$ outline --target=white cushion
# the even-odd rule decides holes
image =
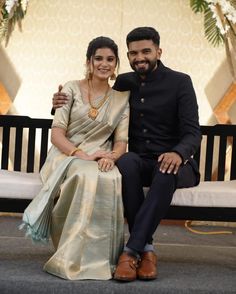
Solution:
[[[189,188],[185,188],[177,189],[174,194],[171,205],[181,206],[210,207],[236,207],[236,179],[231,181],[217,181],[201,182],[198,186]],[[30,173],[11,171],[4,170],[0,170],[0,198],[13,198],[32,199],[38,194],[42,187],[42,184],[39,173]],[[146,194],[149,188],[144,188]]]
[[[231,181],[212,181],[200,182],[199,186],[189,188],[185,188],[177,189],[174,194],[171,205],[181,206],[204,207],[236,207],[236,179]],[[148,188],[144,188],[146,193]]]
[[[13,198],[32,199],[38,194],[42,187],[42,184],[39,173],[29,173],[13,171],[4,170],[0,170],[0,197],[3,198]]]

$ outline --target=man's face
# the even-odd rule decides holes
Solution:
[[[130,63],[131,68],[136,72],[142,76],[144,76],[155,69],[157,66],[157,60],[159,60],[161,56],[162,51],[160,47],[155,44],[154,44],[152,40],[142,40],[138,41],[134,41],[128,44],[128,51],[127,55]]]

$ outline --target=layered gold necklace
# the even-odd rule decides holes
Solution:
[[[88,80],[88,99],[90,106],[90,108],[88,112],[88,115],[91,119],[95,120],[99,112],[98,109],[104,104],[108,97],[108,95],[110,88],[109,84],[108,83],[107,89],[102,100],[95,106],[96,105],[93,105],[91,97],[91,88],[93,88],[92,85],[92,81],[90,87],[90,80]]]

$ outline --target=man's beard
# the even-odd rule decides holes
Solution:
[[[153,71],[155,68],[157,64],[157,60],[153,61],[147,60],[146,59],[145,64],[148,64],[148,67],[146,68],[138,68],[135,66],[141,62],[136,62],[132,64],[130,64],[132,69],[137,73],[141,75],[146,75]]]

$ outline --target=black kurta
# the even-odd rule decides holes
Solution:
[[[195,92],[190,77],[183,73],[172,70],[165,67],[160,60],[157,69],[149,74],[143,81],[136,72],[132,72],[119,75],[114,86],[118,90],[131,90],[130,103],[129,145],[129,150],[141,155],[158,155],[165,152],[174,151],[181,155],[184,162],[189,159],[195,153],[199,146],[201,141],[201,135],[198,117],[198,107]]]

